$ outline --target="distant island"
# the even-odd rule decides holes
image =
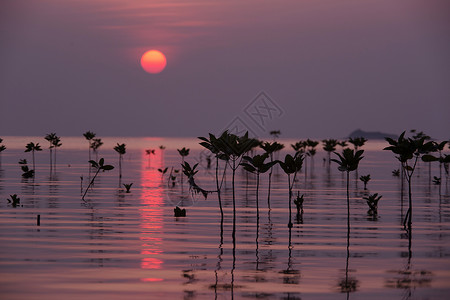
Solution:
[[[348,137],[350,138],[363,137],[369,140],[371,139],[380,140],[384,140],[386,136],[387,137],[395,139],[397,139],[398,136],[391,134],[379,132],[372,132],[364,131],[360,129],[358,129],[350,133]]]

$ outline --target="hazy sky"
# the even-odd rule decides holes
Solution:
[[[76,135],[91,130],[102,136],[196,136],[217,133],[228,127],[247,128],[257,136],[266,136],[269,130],[280,129],[283,137],[344,137],[356,128],[393,133],[415,128],[438,138],[450,138],[450,7],[449,1],[422,0],[316,0],[272,1],[256,0],[184,1],[158,0],[1,0],[0,5],[0,135],[44,135],[52,131],[61,136]],[[167,56],[167,68],[160,74],[147,74],[139,65],[141,55],[148,49],[158,49]]]

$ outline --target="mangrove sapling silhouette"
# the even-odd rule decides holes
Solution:
[[[89,161],[90,165],[91,163],[92,168],[96,170],[96,172],[93,177],[85,191],[82,197],[82,199],[83,201],[88,191],[92,185],[93,185],[96,178],[100,171],[108,171],[114,169],[114,166],[110,165],[105,165],[104,162],[104,158],[102,158],[97,162],[93,160]]]
[[[177,205],[174,209],[174,216],[177,217],[186,217],[186,209],[180,209]]]
[[[401,176],[400,175],[400,170],[398,169],[394,169],[392,172],[392,176],[397,177]]]
[[[371,179],[370,174],[366,175],[359,176],[361,177],[359,178],[364,184],[364,190],[367,190],[367,184],[370,180]]]
[[[354,138],[349,138],[349,143],[353,144],[355,152],[361,147],[364,146],[365,142],[367,142],[367,139],[363,137],[356,137]]]
[[[184,159],[189,155],[190,149],[188,148],[183,147],[182,149],[177,149],[177,150],[180,155],[182,159],[181,165],[182,164],[183,166],[184,162]],[[183,189],[183,176],[181,176],[181,185]]]
[[[447,142],[448,141],[444,141],[439,143],[435,142],[432,142],[433,148],[431,152],[438,152],[439,154],[438,156],[434,156],[430,154],[426,154],[422,156],[422,160],[429,163],[430,164],[434,161],[438,161],[439,163],[439,177],[434,176],[434,178],[433,183],[440,186],[441,185],[442,171],[442,166],[449,163],[450,161],[450,156],[448,155],[443,155],[442,152]],[[439,195],[441,195],[441,187],[439,187]],[[438,179],[440,180],[435,180]]]
[[[26,159],[22,159],[17,162],[21,165],[21,169],[23,172],[22,177],[25,178],[30,178],[34,177],[34,170],[30,169],[29,168],[27,164],[27,160]]]
[[[161,174],[161,179],[163,179],[164,174],[167,172],[168,168],[169,167],[167,167],[163,169],[159,168],[157,169],[159,173],[160,171]]]
[[[257,213],[257,217],[259,220],[259,188],[260,174],[265,173],[273,167],[277,162],[275,161],[265,163],[265,160],[270,156],[267,152],[261,155],[256,155],[252,157],[248,156],[243,156],[244,161],[240,163],[246,171],[256,174],[257,178],[256,189],[256,199]]]
[[[274,153],[281,151],[284,147],[284,145],[277,142],[271,142],[273,143],[267,142],[263,142],[260,146],[270,157],[270,163],[274,162]],[[271,209],[270,204],[271,184],[271,179],[272,177],[274,164],[270,169],[268,183],[268,198],[267,196],[268,207],[269,211]]]
[[[303,155],[297,152],[294,156],[290,155],[291,154],[286,154],[284,161],[278,161],[278,162],[283,170],[288,176],[289,201],[289,219],[288,228],[292,228],[293,224],[292,223],[292,211],[291,207],[292,197],[292,190],[295,180],[297,173],[301,170],[303,163]],[[291,175],[294,173],[293,178],[291,183]]]
[[[439,177],[433,176],[433,181],[432,179],[433,184],[437,185],[441,185],[441,178]]]
[[[209,139],[205,137],[198,137],[198,139],[203,140],[199,144],[210,151],[214,155],[216,159],[215,176],[216,186],[218,198],[219,205],[222,219],[223,221],[223,211],[221,199],[221,185],[219,185],[219,159],[227,161],[228,157],[221,150],[222,145],[221,144],[221,140],[225,139],[225,136],[229,133],[226,131],[222,133],[222,139],[216,138],[214,134],[209,133]],[[226,168],[224,168],[225,173]],[[222,179],[223,181],[223,176]]]
[[[300,190],[299,192],[298,190],[296,199],[294,201],[295,206],[296,204],[297,214],[297,222],[299,223],[303,223],[303,211],[304,213],[303,207],[304,197],[303,193],[300,197]]]
[[[134,184],[132,183],[128,184],[123,184],[124,188],[125,186],[126,192],[126,193],[130,193],[131,186]]]
[[[151,162],[151,155],[155,155],[155,149],[147,149],[146,148],[145,153],[148,157],[148,168],[150,168]]]
[[[233,218],[235,221],[235,173],[240,164],[242,160],[243,155],[261,143],[258,140],[248,137],[248,131],[243,136],[239,136],[229,133],[225,131],[218,140],[218,146],[220,151],[226,159],[228,164],[232,170],[232,182],[233,204]]]
[[[123,142],[123,144],[116,143],[118,144],[113,148],[119,155],[119,184],[120,184],[122,176],[122,165],[123,155],[126,154],[126,146]]]
[[[12,207],[22,206],[24,205],[20,205],[20,198],[16,195],[18,194],[12,194],[14,195],[10,195],[10,199],[7,199],[8,203],[10,203]]]
[[[347,182],[347,219],[348,231],[350,231],[350,217],[349,182],[349,172],[357,170],[360,161],[363,157],[362,155],[365,150],[359,150],[355,153],[353,149],[346,148],[342,151],[342,155],[338,153],[334,152],[339,158],[339,160],[331,159],[331,161],[338,163],[338,170],[342,172],[346,172]]]
[[[368,215],[372,216],[376,216],[378,212],[377,211],[378,205],[378,201],[382,198],[381,194],[379,197],[377,192],[376,194],[371,194],[362,198],[366,200],[368,207],[369,205]]]
[[[61,147],[62,145],[60,138],[61,137],[59,137],[55,135],[52,140],[51,142],[53,146],[54,150],[54,154],[53,165],[54,170],[56,170],[56,160],[57,148]]]
[[[342,149],[346,148],[348,145],[347,141],[345,140],[341,140],[343,141],[337,141],[337,146],[338,144],[341,148],[342,146]]]
[[[88,157],[90,162],[91,158],[92,141],[95,138],[96,134],[94,132],[88,131],[83,134],[83,135],[88,142],[88,152],[89,156]]]
[[[90,146],[94,153],[96,157],[95,159],[98,160],[98,150],[103,144],[101,138],[95,138],[91,140],[93,141],[92,142]]]
[[[53,169],[52,165],[53,157],[53,147],[54,149],[53,141],[56,137],[56,133],[50,133],[45,136],[45,141],[46,139],[49,143],[50,157],[50,171],[54,170]]]
[[[182,166],[183,170],[183,174],[187,176],[190,188],[190,191],[194,194],[202,194],[206,200],[208,193],[212,193],[209,191],[207,191],[199,187],[196,183],[194,177],[194,175],[198,173],[198,170],[196,170],[198,163],[194,165],[193,164],[192,168],[188,162],[184,162]]]
[[[36,170],[35,165],[35,152],[38,151],[42,151],[42,149],[39,144],[40,143],[33,144],[35,143],[31,142],[26,145],[26,150],[23,152],[32,152],[32,156],[33,170]]]
[[[2,161],[1,156],[3,151],[6,150],[6,146],[1,144],[3,141],[2,137],[1,139],[0,137],[0,168],[2,164]]]
[[[308,139],[306,141],[306,145],[308,149],[307,150],[306,154],[310,157],[311,157],[311,167],[315,166],[314,165],[314,157],[317,152],[317,150],[315,149],[318,145],[319,143],[320,142]]]
[[[395,157],[400,161],[403,174],[406,179],[408,183],[408,187],[409,207],[404,219],[403,225],[406,230],[406,223],[408,226],[408,230],[410,230],[412,226],[412,192],[411,188],[413,175],[416,167],[419,156],[417,153],[419,153],[430,146],[431,142],[425,143],[425,137],[421,137],[420,139],[405,138],[405,130],[396,140],[386,137],[386,141],[391,145],[382,150],[389,150],[398,155]]]
[[[328,157],[328,167],[330,166],[331,158],[331,152],[334,152],[336,149],[337,144],[337,140],[333,139],[324,139],[326,140],[322,140],[323,146],[323,151],[324,149],[327,153]]]

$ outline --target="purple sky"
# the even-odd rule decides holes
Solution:
[[[61,136],[78,136],[89,129],[101,136],[203,136],[236,125],[262,137],[270,130],[280,129],[283,137],[344,137],[355,129],[396,133],[411,129],[422,130],[435,138],[450,139],[450,5],[448,1],[422,0],[358,0],[232,1],[64,0],[1,0],[0,6],[0,135],[44,135],[52,131]],[[158,49],[167,55],[167,68],[157,75],[144,73],[139,64],[140,56],[148,49]],[[257,97],[262,90],[271,98],[265,100],[273,110],[267,111]],[[263,116],[252,115],[256,108]]]

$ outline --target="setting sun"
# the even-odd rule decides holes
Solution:
[[[141,65],[144,70],[149,73],[154,74],[161,73],[159,72],[163,71],[166,66],[167,62],[165,55],[161,52],[157,50],[149,50],[142,55],[141,60]]]

